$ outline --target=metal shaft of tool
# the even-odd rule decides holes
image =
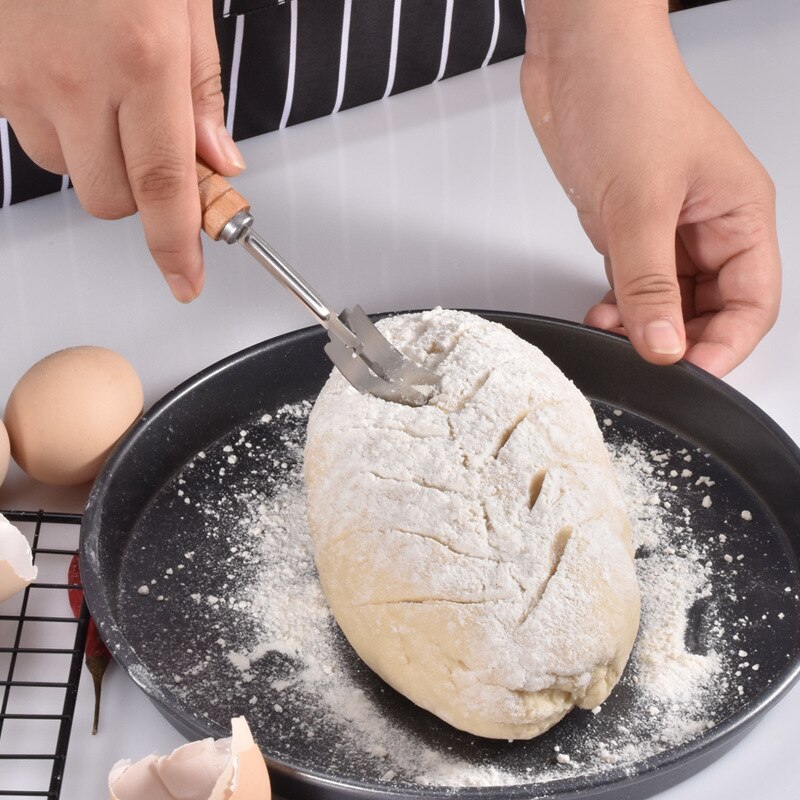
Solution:
[[[330,308],[315,289],[298,273],[263,239],[252,229],[253,217],[247,212],[240,212],[226,225],[221,237],[229,243],[236,241],[249,253],[280,283],[286,288],[313,314],[322,326],[355,351],[360,352],[360,340],[339,318]]]
[[[439,377],[407,357],[384,337],[360,306],[356,305],[336,314],[313,287],[299,274],[264,240],[252,228],[254,220],[247,201],[205,163],[198,159],[197,166],[198,189],[203,213],[202,228],[213,240],[222,240],[230,244],[237,242],[306,308],[327,332],[329,340],[324,351],[350,384],[359,391],[387,400],[418,406],[425,404],[439,382]],[[424,391],[419,387],[432,387]]]

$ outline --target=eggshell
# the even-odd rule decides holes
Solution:
[[[266,766],[244,717],[232,719],[232,737],[219,740],[206,739],[182,745],[166,757],[151,755],[134,763],[127,760],[117,762],[111,769],[108,782],[110,800],[270,800],[271,790]]]
[[[270,781],[266,765],[259,749],[255,743],[245,717],[232,718],[232,737],[231,750],[234,767],[233,781],[223,786],[218,783],[215,789],[220,791],[219,796],[212,795],[211,800],[241,800],[269,800],[271,793]],[[226,789],[230,791],[229,795],[223,794]]]
[[[5,421],[11,445],[11,455],[24,471],[37,480],[54,485],[74,485],[93,480],[111,449],[142,411],[143,395],[141,383],[132,366],[121,356],[105,348],[86,346],[59,351],[41,360],[23,375],[13,390],[5,411]]]
[[[1,486],[7,474],[10,455],[10,444],[7,432],[2,420],[0,420],[0,484]]]
[[[37,567],[33,565],[31,549],[25,536],[0,513],[0,603],[6,600],[29,585],[37,577]]]

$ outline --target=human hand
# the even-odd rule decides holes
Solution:
[[[776,321],[780,295],[780,261],[776,236],[774,186],[765,171],[732,128],[700,92],[685,69],[670,30],[665,3],[654,0],[560,2],[529,0],[527,49],[521,76],[523,99],[535,133],[554,172],[578,211],[579,219],[595,248],[603,255],[612,290],[586,314],[586,324],[626,334],[642,357],[656,364],[672,363],[682,357],[720,377],[742,362]]]
[[[88,0],[40,0],[34,3],[0,0],[0,114],[8,119],[24,150],[39,166],[56,173],[69,173],[79,200],[88,213],[106,219],[117,219],[139,211],[150,250],[176,298],[186,303],[199,294],[203,284],[203,264],[200,240],[200,208],[195,169],[195,153],[222,175],[232,176],[245,167],[240,154],[224,127],[218,51],[214,32],[211,0],[106,0],[102,4]]]

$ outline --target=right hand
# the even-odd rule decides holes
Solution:
[[[545,155],[577,211],[582,226],[604,260],[612,290],[585,316],[588,324],[627,335],[638,352],[651,363],[668,364],[682,358],[718,376],[723,376],[744,360],[775,322],[780,302],[781,266],[777,239],[774,188],[767,173],[726,120],[702,94],[687,72],[672,34],[664,0],[588,0],[572,3],[561,0],[529,1],[529,32],[521,79],[524,103]]]
[[[203,263],[200,239],[200,208],[195,169],[196,154],[223,176],[236,175],[244,166],[242,157],[224,126],[218,50],[214,31],[211,0],[106,0],[102,3],[85,0],[38,0],[32,3],[0,0],[0,115],[7,118],[24,150],[36,164],[54,173],[69,174],[81,204],[93,216],[115,220],[139,211],[148,246],[175,297],[185,303],[195,298],[203,287]]]

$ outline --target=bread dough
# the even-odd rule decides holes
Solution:
[[[630,654],[639,623],[639,596],[625,506],[593,412],[581,393],[542,352],[501,326],[463,312],[437,309],[421,314],[393,317],[378,324],[385,335],[411,357],[441,375],[441,388],[424,407],[414,408],[359,394],[335,369],[310,414],[305,460],[309,520],[321,583],[337,622],[360,657],[393,688],[457,728],[485,737],[524,739],[540,735],[576,706],[589,709],[603,702],[617,682]]]

